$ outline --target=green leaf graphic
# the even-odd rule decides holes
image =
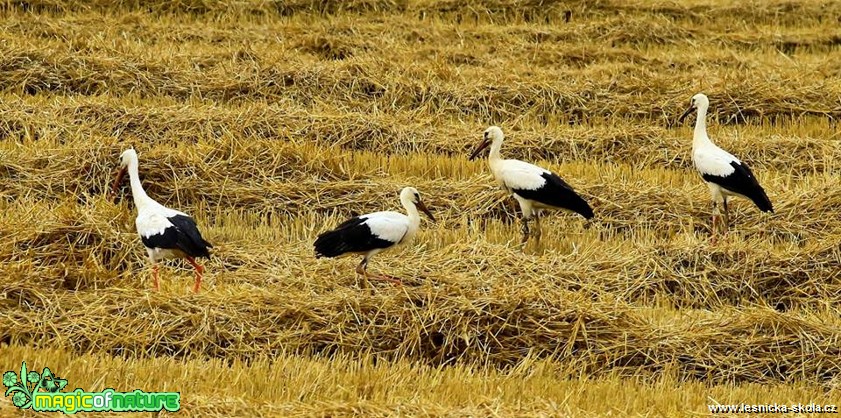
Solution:
[[[21,370],[19,375],[21,379],[23,384],[22,385],[24,390],[26,391],[27,395],[29,395],[29,391],[24,380],[26,378],[27,374],[27,370],[25,361],[22,362]]]
[[[27,381],[39,380],[40,376],[37,372],[33,374],[27,374],[25,362],[22,362],[21,371],[20,378],[22,379],[18,382],[13,372],[4,373],[3,379],[5,383],[15,382],[5,391],[5,396],[12,394],[12,401],[15,406],[23,409],[30,408],[32,403],[31,400],[32,396],[29,390]]]
[[[5,392],[5,396],[12,395],[12,401],[14,405],[22,409],[31,408],[34,394],[42,389],[51,392],[58,392],[67,386],[67,380],[54,375],[48,367],[45,367],[41,373],[34,371],[27,372],[26,362],[22,362],[21,368],[19,376],[11,371],[3,373],[3,384],[8,388]]]
[[[19,384],[14,386],[7,389],[4,396],[7,396],[12,393],[19,392],[27,393],[25,389]]]

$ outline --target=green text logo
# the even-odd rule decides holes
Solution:
[[[4,396],[12,396],[13,404],[22,409],[31,409],[38,412],[60,411],[69,414],[80,412],[155,412],[163,410],[174,412],[180,410],[180,392],[146,392],[139,390],[128,392],[117,392],[113,389],[109,388],[101,392],[88,392],[78,388],[71,392],[60,392],[67,384],[67,380],[53,375],[49,368],[45,367],[41,373],[34,371],[27,372],[26,363],[23,361],[19,375],[13,371],[6,371],[2,377],[3,384],[7,389]]]

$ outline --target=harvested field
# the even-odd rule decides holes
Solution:
[[[182,390],[185,414],[200,416],[603,416],[708,414],[707,403],[841,403],[841,134],[841,3],[826,1],[623,1],[363,0],[345,1],[89,1],[36,0],[0,3],[0,345],[2,372],[24,360],[57,369],[84,386]],[[142,182],[153,199],[193,215],[214,249],[201,294],[191,294],[192,272],[186,263],[171,261],[161,268],[162,292],[153,292],[127,183],[116,203],[106,197],[121,151],[131,145],[139,152]],[[568,213],[545,218],[542,244],[520,251],[517,205],[493,183],[486,161],[466,160],[485,128],[494,123],[507,131],[503,157],[525,159],[557,172],[589,201],[597,215],[590,223]],[[401,277],[406,285],[363,288],[354,272],[358,259],[314,259],[314,237],[352,215],[399,207],[398,191],[409,184],[419,190],[439,222],[423,221],[413,246],[375,257],[368,268]],[[710,242],[710,192],[691,166],[692,126],[675,123],[694,93],[703,91],[711,98],[709,129],[712,140],[750,164],[775,206],[774,214],[762,214],[746,199],[733,204],[731,233],[714,245]],[[269,369],[269,378],[258,383],[234,379],[226,392],[198,377],[205,368],[216,380]],[[20,414],[4,397],[0,416]]]

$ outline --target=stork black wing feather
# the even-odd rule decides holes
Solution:
[[[513,192],[524,198],[536,201],[554,207],[570,210],[579,214],[587,219],[591,219],[594,215],[593,211],[589,204],[574,191],[572,187],[554,173],[546,172],[541,175],[545,179],[545,183],[542,187],[535,189],[512,189]]]
[[[772,204],[766,193],[748,166],[744,163],[740,163],[736,161],[731,161],[730,165],[734,168],[734,172],[726,176],[719,176],[707,174],[702,174],[702,178],[706,181],[714,183],[727,190],[747,197],[752,200],[759,209],[764,212],[773,212]]]
[[[349,253],[362,253],[376,249],[392,247],[395,243],[378,237],[372,232],[370,228],[365,222],[366,219],[361,217],[354,217],[340,224],[336,229],[320,234],[317,238],[314,244],[315,254],[317,258],[324,257],[337,257]]]
[[[203,239],[194,220],[188,216],[182,215],[177,215],[172,217],[167,218],[173,226],[165,230],[161,242],[167,246],[158,246],[158,248],[178,249],[192,257],[210,257],[208,249],[213,247],[210,243]]]

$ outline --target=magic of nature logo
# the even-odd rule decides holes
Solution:
[[[2,383],[6,387],[5,396],[11,396],[13,404],[21,409],[31,409],[38,412],[52,412],[59,411],[69,415],[78,412],[157,412],[163,410],[174,412],[180,410],[180,392],[146,392],[139,390],[128,392],[118,392],[110,388],[100,392],[88,392],[78,388],[71,392],[61,392],[67,386],[67,380],[59,378],[46,366],[40,374],[36,371],[27,371],[25,360],[21,366],[19,374],[14,371],[7,371],[2,376]]]

